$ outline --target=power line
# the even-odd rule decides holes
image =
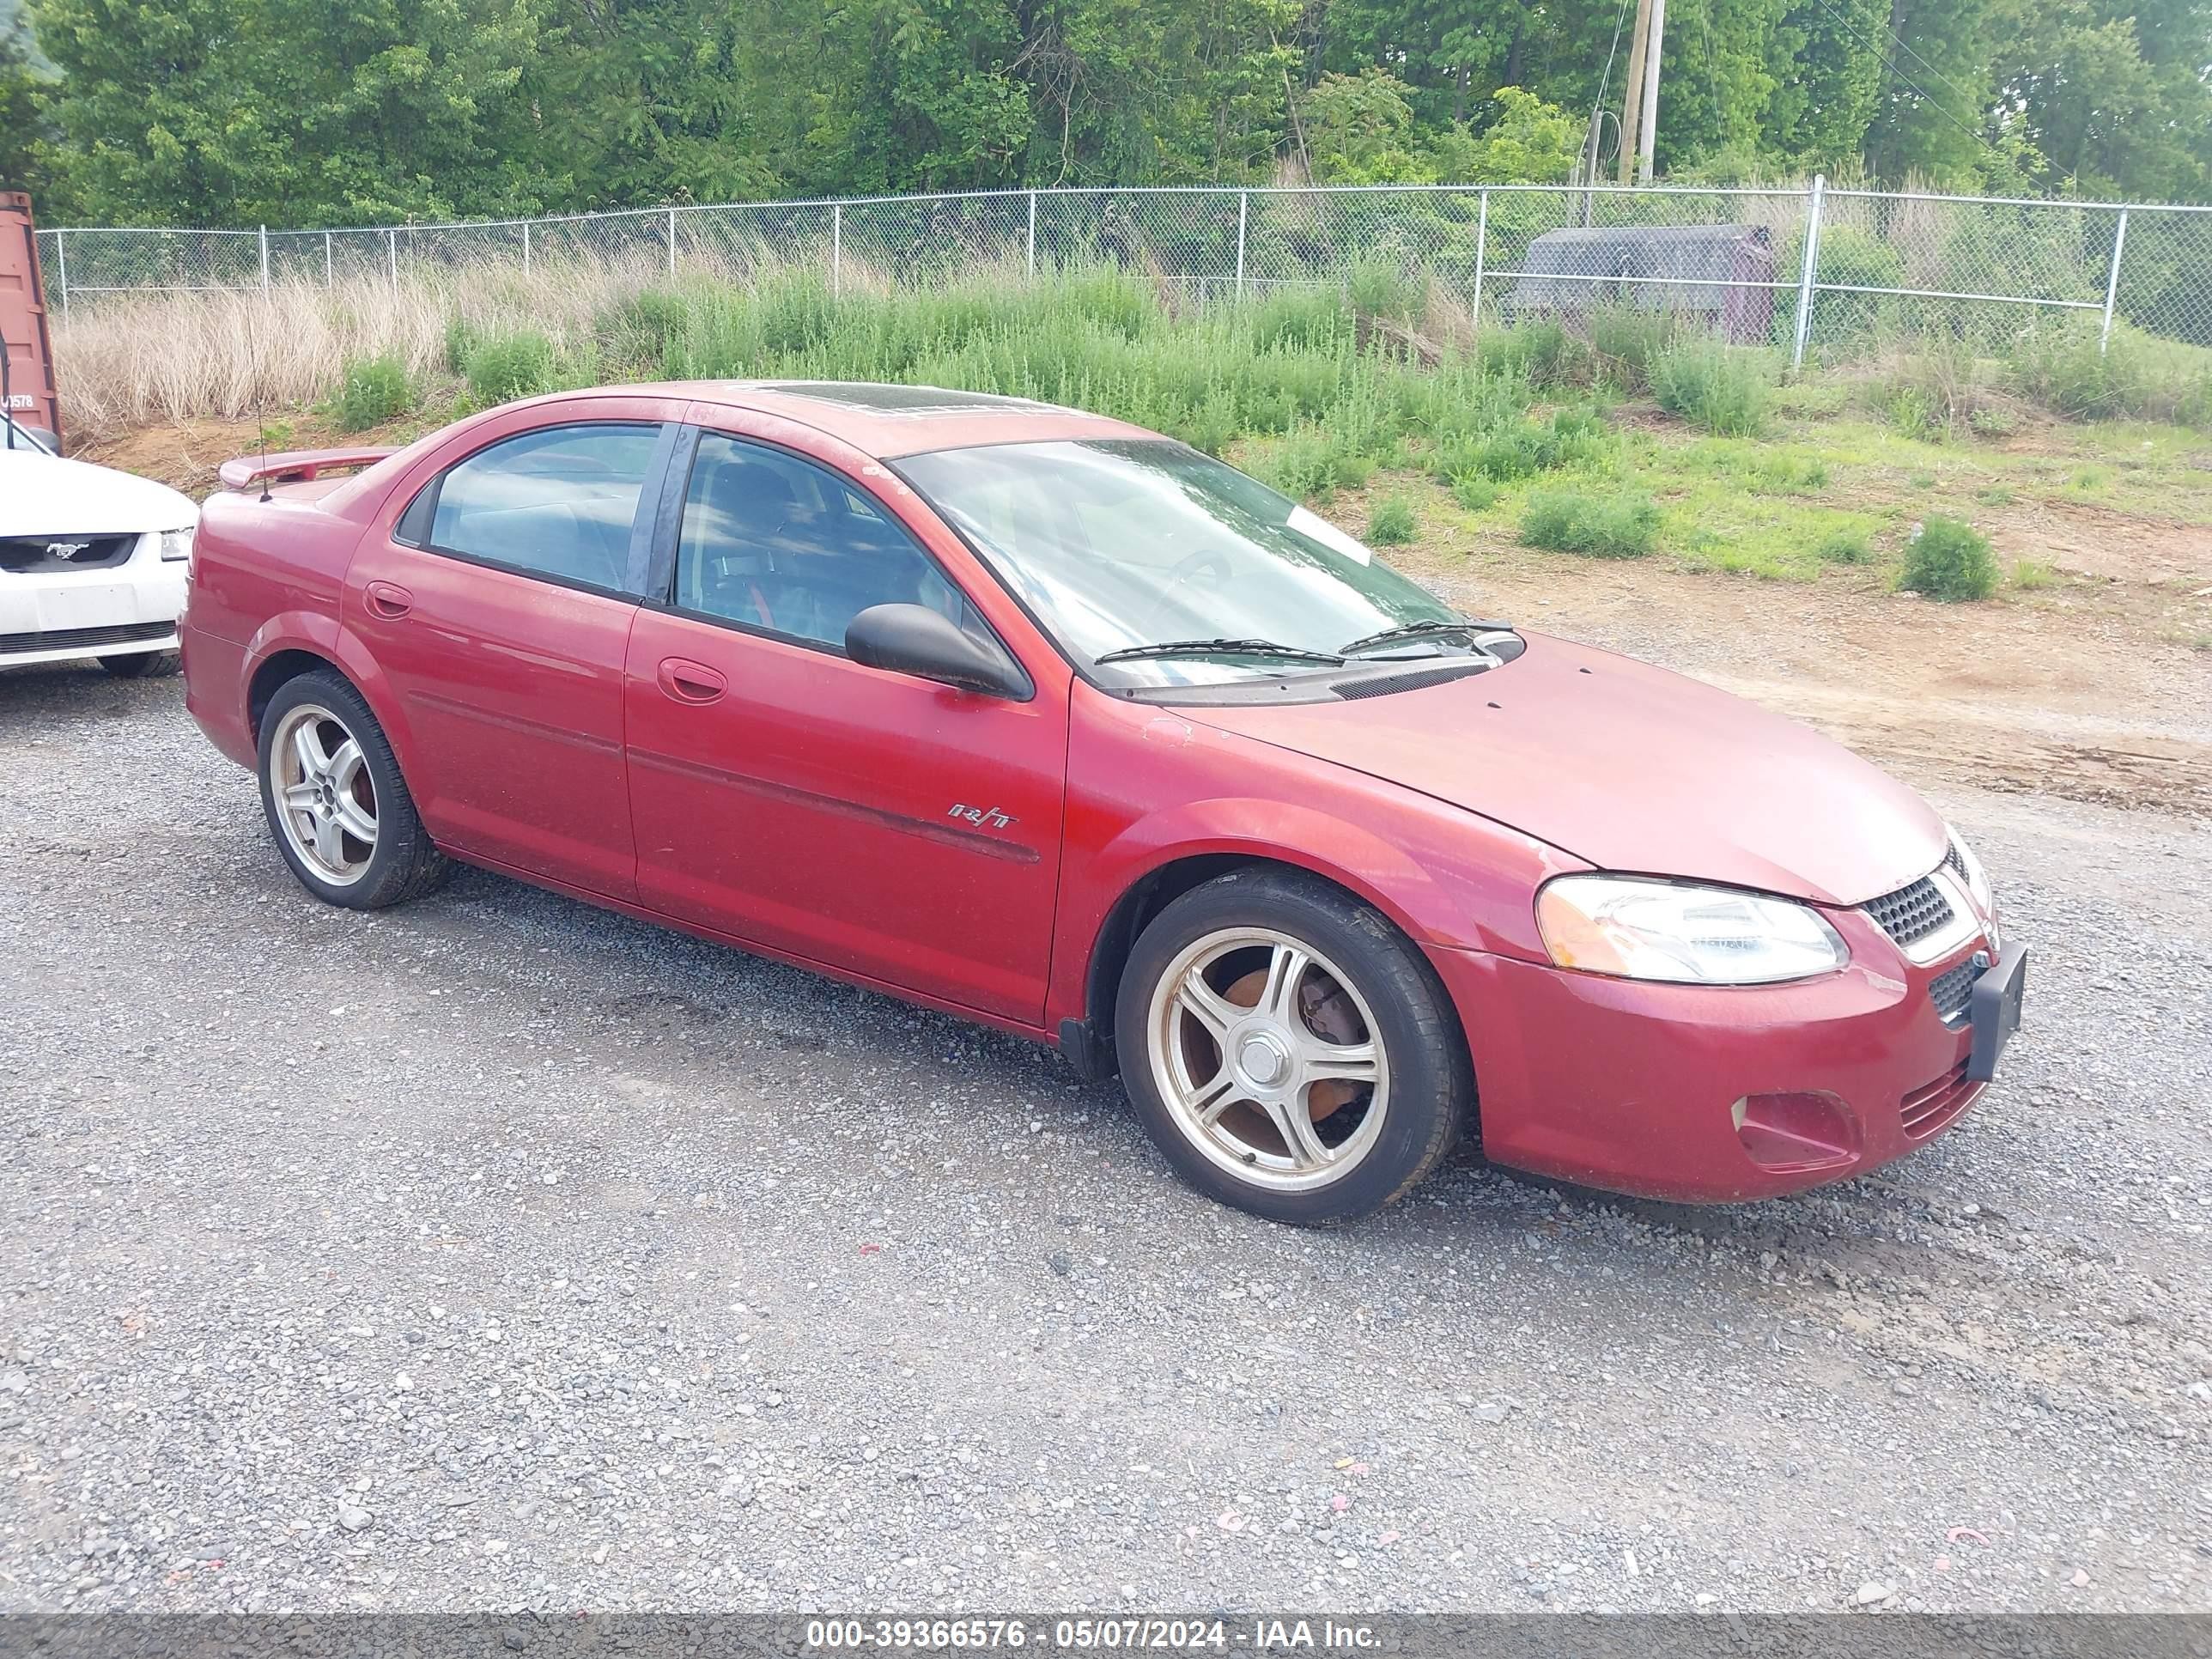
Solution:
[[[1817,1],[1829,16],[1875,57],[1880,63],[1926,104],[1941,114],[1966,137],[1989,149],[1991,155],[2002,160],[2002,155],[1984,134],[1971,128],[1909,76],[1871,40],[1859,31],[1826,0]]]

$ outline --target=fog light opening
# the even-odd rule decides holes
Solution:
[[[1753,1094],[1738,1099],[1729,1109],[1737,1137],[1749,1159],[1763,1170],[1778,1173],[1792,1173],[1840,1167],[1856,1161],[1863,1147],[1860,1127],[1842,1099],[1822,1091]]]

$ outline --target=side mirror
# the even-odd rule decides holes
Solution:
[[[994,643],[975,639],[933,608],[914,604],[884,604],[869,607],[853,617],[847,629],[844,647],[852,659],[867,666],[905,674],[990,696],[1025,701],[1034,690],[1024,672]]]

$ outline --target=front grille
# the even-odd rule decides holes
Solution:
[[[1966,1079],[1966,1061],[1962,1060],[1947,1073],[1905,1096],[1900,1104],[1900,1120],[1906,1137],[1917,1140],[1931,1136],[1955,1120],[1978,1095],[1984,1085]]]
[[[0,570],[11,574],[42,575],[82,570],[113,568],[127,562],[139,538],[132,534],[115,536],[0,538]],[[55,550],[70,549],[66,556]]]
[[[1955,916],[1948,900],[1931,879],[1926,877],[1867,903],[1863,908],[1899,946],[1906,946],[1938,932],[1951,923]]]
[[[1936,977],[1929,984],[1929,994],[1940,1016],[1948,1023],[1964,1016],[1969,1006],[1973,985],[1984,969],[1971,958]]]
[[[67,649],[94,650],[106,647],[166,639],[176,631],[177,623],[171,621],[0,635],[0,656],[21,652]]]
[[[1967,880],[1967,872],[1964,858],[1957,844],[1954,841],[1948,845],[1943,863],[1964,883]]]

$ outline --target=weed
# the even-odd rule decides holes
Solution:
[[[2056,567],[2049,562],[2030,558],[2022,558],[2015,561],[2011,577],[2011,586],[2024,591],[2033,591],[2052,586],[2059,580]]]
[[[1830,533],[1813,546],[1814,556],[1820,563],[1857,566],[1873,563],[1875,556],[1869,538],[1862,531],[1839,529]]]
[[[1998,585],[2001,574],[1987,538],[1960,520],[1941,517],[1929,517],[1907,547],[1898,586],[1945,602],[1980,601],[1992,596]]]
[[[1983,505],[1999,506],[2011,504],[2015,499],[2014,491],[2008,485],[1987,485],[1976,489],[1975,500]]]
[[[357,433],[387,422],[413,409],[416,393],[405,366],[394,356],[380,356],[371,359],[349,361],[343,367],[340,386],[327,411],[334,427],[341,433]]]
[[[1419,525],[1412,501],[1402,495],[1393,495],[1376,503],[1370,515],[1365,539],[1372,546],[1401,545],[1414,540]]]
[[[1721,435],[1753,436],[1762,429],[1771,396],[1773,374],[1770,359],[1762,352],[1729,347],[1710,339],[1682,341],[1664,349],[1652,363],[1652,392],[1663,407]]]
[[[513,331],[483,337],[470,343],[462,371],[474,398],[483,405],[496,404],[551,390],[555,383],[555,351],[551,342],[544,333],[520,328]]]
[[[1455,502],[1471,511],[1483,511],[1495,504],[1501,492],[1498,483],[1478,473],[1465,474],[1451,481],[1451,491]]]
[[[1658,525],[1658,510],[1649,495],[1629,493],[1601,498],[1568,490],[1532,494],[1527,504],[1520,530],[1521,539],[1531,546],[1608,558],[1630,558],[1647,554],[1653,545]]]

